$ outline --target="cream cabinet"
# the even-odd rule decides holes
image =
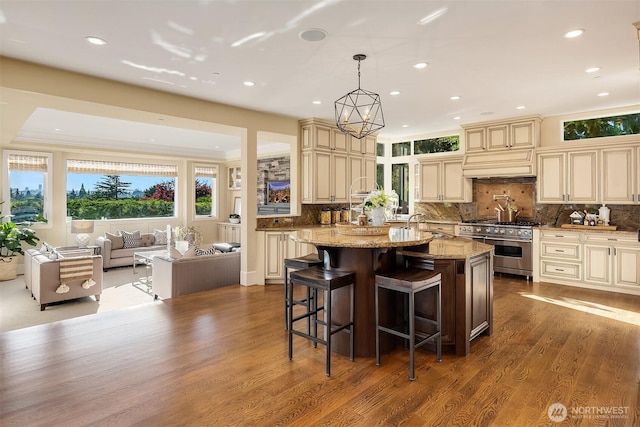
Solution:
[[[302,203],[332,203],[339,202],[344,203],[348,202],[349,178],[349,155],[336,153],[319,151],[302,152]]]
[[[593,233],[585,233],[584,251],[585,249],[584,279],[586,283],[611,287],[618,290],[626,288],[640,292],[640,243],[634,242],[632,238],[622,238],[613,234]]]
[[[316,119],[300,120],[301,143],[302,149],[301,158],[302,184],[301,182],[302,203],[348,203],[350,186],[354,179],[367,175],[367,185],[370,189],[375,187],[376,167],[375,149],[376,138],[371,136],[358,141],[340,130],[328,122]],[[368,154],[368,150],[373,150],[373,155]]]
[[[427,222],[423,228],[421,225],[421,229],[425,229],[427,231],[437,233],[442,233],[452,235],[456,234],[456,224],[435,223],[431,222]]]
[[[537,199],[539,203],[598,203],[598,185],[597,181],[598,173],[598,152],[594,150],[579,151],[544,153],[538,155],[538,178]]]
[[[634,233],[611,233],[600,231],[584,231],[578,232],[553,229],[551,230],[541,230],[539,234],[539,242],[533,242],[540,249],[537,255],[539,268],[539,280],[547,282],[640,295],[640,246]]]
[[[285,231],[269,231],[265,232],[264,267],[264,277],[266,282],[273,283],[283,283],[284,277],[284,259],[303,256],[311,253],[316,252],[315,246],[303,243],[298,243],[289,238],[289,232]]]
[[[637,158],[640,148],[632,147],[622,147],[618,148],[609,148],[601,150],[601,154],[602,164],[601,169],[602,191],[602,203],[619,204],[635,204],[640,203],[640,190],[638,187],[640,179],[640,162]]]
[[[473,125],[465,128],[465,148],[467,153],[490,151],[505,150],[517,148],[535,148],[538,143],[540,130],[539,129],[541,118],[537,117],[531,117],[517,120]]]
[[[349,154],[360,154],[368,156],[376,156],[376,151],[377,141],[375,137],[369,136],[359,139],[349,135],[350,146],[349,144]]]
[[[423,161],[419,163],[417,171],[417,181],[418,185],[417,192],[418,200],[422,202],[470,202],[472,197],[472,180],[463,177],[462,164],[462,159],[449,160],[429,161]]]
[[[241,242],[241,224],[222,223],[218,223],[218,240],[221,242]]]
[[[582,277],[582,252],[581,233],[575,232],[566,232],[559,230],[550,231],[544,230],[540,234],[540,239],[539,246],[540,250],[539,257],[540,280],[557,283],[558,280],[563,280],[580,281]]]

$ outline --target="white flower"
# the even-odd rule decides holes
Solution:
[[[365,199],[365,206],[371,208],[377,208],[382,207],[390,209],[398,204],[398,196],[394,189],[389,195],[385,194],[383,190],[373,190]]]

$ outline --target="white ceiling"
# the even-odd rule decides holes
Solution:
[[[3,0],[0,4],[0,55],[188,96],[299,118],[317,117],[334,120],[334,101],[357,87],[357,63],[351,57],[358,52],[368,56],[361,66],[361,88],[380,93],[386,125],[379,136],[393,140],[457,129],[461,124],[533,114],[551,116],[640,104],[640,44],[633,23],[640,21],[640,1],[634,0],[450,0],[446,1],[358,0],[173,0],[86,0]],[[123,136],[134,132],[150,141],[155,130],[142,125],[39,110],[22,128],[19,137],[61,138],[50,130],[53,123],[64,128],[68,143],[87,141],[86,133],[100,126],[101,136],[93,144],[128,145]],[[191,131],[181,139],[197,153],[225,142],[237,149],[237,139]],[[298,37],[303,30],[321,28],[328,34],[323,41],[307,42]],[[89,35],[101,37],[109,43],[104,46],[89,45],[84,38]],[[578,28],[586,30],[581,37],[566,40],[563,33]],[[411,67],[422,60],[430,65],[420,70]],[[599,72],[588,74],[586,68],[600,66]],[[423,17],[440,15],[420,25]],[[242,85],[247,80],[255,82],[253,88]],[[388,94],[394,90],[401,91],[396,97]],[[451,101],[454,94],[462,99]]]

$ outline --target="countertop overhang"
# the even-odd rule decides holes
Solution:
[[[328,227],[311,227],[294,230],[290,233],[290,238],[299,242],[313,244],[317,246],[354,248],[390,248],[422,245],[430,242],[434,238],[432,232],[418,231],[411,229],[397,228],[391,227],[388,233],[381,235],[352,235],[340,234],[335,226]]]

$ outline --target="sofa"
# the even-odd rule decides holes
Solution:
[[[152,285],[155,296],[165,299],[227,286],[240,284],[240,272],[241,252],[230,252],[177,258],[163,257],[154,257],[152,263]]]
[[[140,237],[139,245],[134,247],[123,247],[118,244],[119,240],[111,236],[117,236],[110,234],[97,238],[96,243],[103,258],[103,272],[112,267],[133,266],[133,256],[135,252],[150,251],[167,249],[166,241],[160,244],[156,243],[156,234],[152,233],[139,233]]]
[[[53,259],[47,254],[36,254],[32,252],[30,256],[30,286],[33,297],[40,305],[40,311],[44,310],[48,304],[55,302],[66,301],[87,296],[95,296],[96,302],[100,300],[103,284],[102,257],[98,255],[87,255],[71,258]]]

